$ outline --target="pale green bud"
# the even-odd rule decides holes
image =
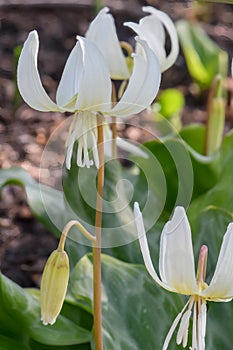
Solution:
[[[68,256],[63,249],[58,249],[53,251],[49,258],[47,262],[42,276],[41,285],[41,319],[44,325],[51,324],[51,325],[55,323],[56,319],[60,312],[63,304],[67,289],[69,277],[69,261]]]

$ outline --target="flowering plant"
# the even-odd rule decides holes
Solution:
[[[125,122],[128,117],[135,121],[138,112],[140,121],[152,116],[152,105],[159,91],[162,73],[175,63],[179,48],[175,25],[165,13],[151,7],[144,7],[143,11],[150,13],[138,22],[126,22],[125,26],[136,33],[134,50],[129,43],[123,43],[118,40],[115,24],[108,8],[103,8],[92,22],[84,36],[79,36],[66,62],[56,93],[56,103],[45,91],[38,70],[39,37],[35,30],[30,32],[23,46],[17,69],[18,87],[24,101],[32,108],[39,111],[69,113],[72,121],[54,132],[44,150],[43,159],[52,164],[51,147],[57,152],[62,143],[64,164],[60,174],[60,188],[56,189],[35,181],[23,168],[1,169],[0,174],[0,188],[12,182],[25,187],[29,205],[35,215],[59,240],[57,249],[51,253],[43,272],[40,290],[21,288],[2,274],[0,276],[0,348],[33,350],[50,348],[88,350],[176,349],[178,345],[195,350],[211,349],[212,343],[227,349],[231,347],[232,300],[233,295],[232,256],[233,235],[232,231],[233,211],[232,191],[233,137],[231,132],[223,138],[222,133],[225,114],[224,78],[218,75],[212,83],[208,105],[208,121],[206,125],[186,126],[176,133],[173,127],[165,138],[155,136],[140,146],[117,137],[118,119]],[[124,167],[118,154],[119,148],[127,153],[128,167]],[[201,246],[196,274],[194,257]],[[153,267],[158,256],[160,277]],[[166,37],[169,37],[171,49],[166,51]],[[177,329],[176,342],[172,338]],[[187,332],[192,322],[192,333]],[[207,250],[209,255],[207,266]]]

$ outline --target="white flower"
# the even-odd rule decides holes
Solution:
[[[161,75],[158,61],[154,54],[145,41],[136,38],[137,42],[141,45],[145,55],[133,54],[134,62],[134,68],[129,80],[128,85],[120,101],[116,103],[112,106],[111,96],[112,88],[111,79],[108,65],[102,53],[94,43],[85,38],[78,36],[77,41],[67,60],[56,94],[56,103],[52,101],[44,89],[41,82],[37,66],[37,60],[39,45],[38,35],[36,31],[32,31],[25,42],[19,59],[17,76],[19,90],[26,103],[33,108],[40,111],[50,111],[73,112],[76,117],[69,132],[70,136],[67,144],[68,150],[68,159],[67,164],[69,167],[70,161],[70,155],[74,142],[78,140],[81,146],[78,148],[77,163],[83,166],[89,166],[93,164],[93,160],[89,158],[88,149],[90,146],[93,151],[96,146],[96,114],[99,113],[114,116],[125,117],[129,115],[138,113],[149,106],[157,94],[160,85]],[[98,168],[98,154],[93,155],[95,164]],[[87,132],[92,125],[93,131]]]
[[[129,79],[130,75],[126,62],[126,60],[117,37],[116,29],[113,17],[109,12],[109,7],[104,7],[98,14],[95,18],[91,23],[87,32],[86,33],[85,37],[95,43],[98,47],[104,56],[108,64],[112,80],[113,79]]]
[[[154,8],[150,6],[142,8],[144,12],[148,12],[150,15],[143,18],[138,23],[130,22],[123,23],[127,26],[134,30],[140,38],[146,41],[150,47],[154,52],[158,58],[161,68],[162,72],[166,70],[171,67],[177,58],[179,51],[179,46],[178,37],[175,26],[169,16],[165,13]],[[165,48],[166,34],[164,27],[165,27],[170,37],[171,45],[170,53],[167,56]],[[141,49],[138,47],[139,51]]]
[[[225,302],[231,301],[233,297],[233,261],[232,257],[233,241],[233,223],[230,223],[224,236],[217,263],[215,271],[209,286],[205,281],[208,248],[205,245],[201,247],[198,264],[197,273],[195,277],[195,268],[190,226],[184,208],[180,207],[176,207],[172,219],[166,223],[161,235],[160,246],[159,268],[160,278],[154,268],[151,260],[142,217],[138,204],[139,203],[135,203],[134,210],[136,224],[141,250],[146,267],[149,273],[158,284],[169,291],[191,296],[182,310],[175,319],[169,331],[164,343],[163,350],[167,349],[172,336],[180,321],[179,328],[177,334],[176,341],[178,345],[182,343],[183,347],[187,347],[189,322],[190,318],[193,312],[192,344],[190,350],[205,350],[206,318],[206,301]]]

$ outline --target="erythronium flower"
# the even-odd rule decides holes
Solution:
[[[57,91],[56,98],[56,103],[52,101],[43,88],[40,78],[37,66],[37,60],[39,45],[38,35],[36,31],[32,31],[25,42],[20,56],[17,73],[19,90],[25,102],[33,108],[40,111],[50,111],[73,112],[75,116],[74,124],[72,123],[67,144],[68,150],[68,160],[66,163],[69,168],[74,141],[78,141],[80,145],[78,149],[77,158],[77,163],[81,166],[90,166],[94,163],[98,168],[98,155],[96,151],[96,127],[97,123],[96,118],[97,114],[125,117],[129,115],[138,113],[149,106],[157,94],[160,85],[161,75],[158,61],[156,57],[145,41],[136,38],[137,42],[141,45],[145,55],[133,54],[134,64],[134,68],[127,87],[120,101],[116,103],[112,107],[111,94],[112,90],[111,79],[108,65],[102,53],[94,43],[85,38],[78,36],[77,41],[67,60]],[[88,149],[92,147],[94,160],[89,159]]]
[[[172,66],[177,58],[179,51],[179,45],[178,38],[175,26],[169,16],[165,13],[154,8],[150,6],[142,8],[144,12],[148,12],[150,15],[143,18],[138,22],[140,23],[128,22],[124,23],[124,25],[129,27],[135,31],[140,38],[146,41],[150,47],[154,52],[158,58],[161,68],[162,72],[166,70]],[[165,46],[166,37],[166,33],[164,27],[165,27],[170,37],[171,45],[170,53],[167,56]],[[137,48],[140,50],[140,47]]]
[[[85,37],[95,43],[103,54],[107,62],[109,67],[110,73],[112,79],[116,79],[127,80],[130,76],[129,70],[126,63],[125,57],[123,53],[117,36],[116,29],[113,17],[109,12],[109,7],[104,7],[98,14],[95,18],[91,23],[87,32],[86,33]]]
[[[192,344],[190,350],[205,350],[206,318],[206,301],[225,302],[231,301],[233,297],[233,261],[232,257],[233,239],[233,223],[230,223],[224,236],[215,271],[209,286],[205,281],[208,249],[205,245],[201,246],[196,277],[190,226],[184,208],[180,207],[176,207],[172,219],[166,223],[162,232],[160,242],[160,249],[159,266],[160,278],[154,268],[151,260],[142,217],[138,204],[135,202],[134,211],[137,230],[141,250],[146,268],[154,280],[162,287],[169,291],[190,296],[188,301],[182,310],[175,319],[168,333],[163,346],[163,350],[167,349],[172,336],[179,323],[180,323],[176,339],[178,345],[182,343],[183,347],[187,347],[189,322],[190,318],[193,312]]]

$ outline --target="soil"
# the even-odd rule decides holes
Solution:
[[[0,167],[5,169],[14,165],[20,166],[28,171],[34,179],[39,180],[40,159],[44,148],[50,135],[63,120],[67,117],[59,113],[41,113],[33,110],[23,103],[17,94],[16,85],[16,47],[22,44],[31,30],[35,29],[39,32],[40,40],[39,66],[42,79],[47,91],[53,97],[66,59],[75,42],[75,38],[77,34],[83,35],[94,15],[94,1],[86,0],[81,1],[75,0],[64,1],[14,0],[0,0],[0,141]],[[1,271],[23,287],[33,287],[39,286],[42,269],[49,254],[56,247],[57,241],[42,225],[35,220],[27,204],[25,193],[22,188],[15,186],[8,186],[3,189],[0,204],[0,261]],[[121,25],[124,21],[137,20],[142,16],[141,5],[152,5],[164,11],[175,20],[182,18],[190,18],[198,20],[200,24],[219,46],[233,56],[232,39],[233,41],[232,18],[233,5],[220,3],[204,3],[198,10],[194,8],[194,2],[184,1],[165,1],[155,0],[141,1],[111,0],[102,2],[110,8],[116,20],[120,40],[131,40],[132,33]],[[162,89],[170,87],[178,87],[185,95],[186,105],[183,111],[182,118],[184,123],[199,122],[206,122],[206,94],[202,94],[202,98],[195,96],[193,83],[188,73],[181,51],[179,57],[174,66],[163,74]],[[118,131],[127,137],[143,141],[148,137],[144,133],[126,125],[121,126]],[[227,126],[232,128],[232,106],[229,98]],[[232,90],[232,81],[229,80],[229,90]]]

